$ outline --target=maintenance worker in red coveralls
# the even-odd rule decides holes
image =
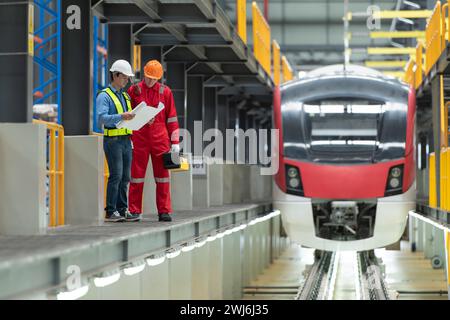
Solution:
[[[133,109],[143,101],[150,107],[154,107],[163,106],[164,108],[154,119],[137,131],[133,131],[132,139],[133,145],[133,154],[131,172],[131,180],[129,192],[129,209],[132,214],[142,214],[143,195],[144,183],[149,157],[151,155],[154,177],[156,184],[156,202],[158,213],[159,221],[172,221],[171,214],[172,210],[171,206],[170,191],[170,178],[169,171],[163,167],[163,154],[170,152],[179,152],[179,127],[175,105],[171,89],[169,87],[158,82],[163,76],[163,69],[161,63],[156,60],[150,60],[144,68],[144,80],[130,87],[128,93],[131,98]]]

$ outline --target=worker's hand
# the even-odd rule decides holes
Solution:
[[[180,148],[179,144],[172,144],[171,147],[170,152],[173,153],[178,153],[180,152]]]
[[[130,112],[124,112],[126,113],[122,113],[121,116],[123,120],[132,120],[135,116],[136,115]]]
[[[137,84],[134,84],[132,87],[135,95],[140,95],[142,91],[141,87]]]

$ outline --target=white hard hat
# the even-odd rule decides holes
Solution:
[[[129,62],[125,60],[118,60],[114,62],[111,67],[110,72],[119,72],[126,75],[126,76],[133,77],[134,75],[132,71],[132,68]]]

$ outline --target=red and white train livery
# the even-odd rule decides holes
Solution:
[[[319,68],[300,80],[289,82],[276,89],[274,96],[274,125],[279,131],[279,141],[275,141],[274,146],[278,153],[279,170],[274,179],[274,207],[281,211],[284,227],[290,238],[302,245],[326,251],[349,250],[363,251],[386,246],[399,240],[406,226],[408,211],[415,207],[415,187],[414,132],[415,110],[415,94],[405,84],[371,69],[357,66],[347,66],[345,72],[342,65]]]

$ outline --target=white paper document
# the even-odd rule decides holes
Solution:
[[[162,104],[157,108],[147,106],[145,102],[141,102],[138,106],[131,111],[132,113],[136,115],[132,120],[123,120],[119,122],[116,126],[118,128],[126,128],[130,130],[138,130],[141,128],[152,119],[160,112],[165,108]]]

